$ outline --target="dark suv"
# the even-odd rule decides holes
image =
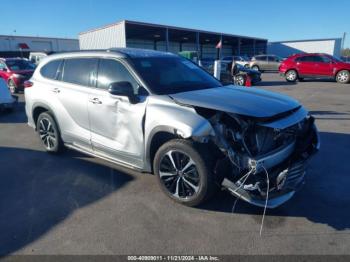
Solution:
[[[16,93],[20,90],[23,90],[24,86],[24,82],[29,79],[32,75],[35,69],[35,65],[29,61],[25,59],[19,58],[0,58],[0,77],[4,79],[8,85],[9,89],[10,89],[11,93]]]

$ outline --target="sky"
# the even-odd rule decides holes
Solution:
[[[2,18],[0,25],[0,34],[43,36],[77,38],[80,32],[122,20],[131,20],[212,31],[265,38],[271,41],[342,37],[344,32],[348,33],[345,43],[345,47],[350,47],[350,0],[295,0],[291,1],[275,0],[175,0],[168,1],[154,0],[14,0],[1,2]],[[7,13],[3,10],[13,10]]]

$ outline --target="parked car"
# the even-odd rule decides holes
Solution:
[[[350,79],[350,64],[342,61],[334,57],[327,54],[322,54],[317,53],[313,54],[299,54],[293,55],[287,58],[281,65],[279,69],[280,73],[285,76],[286,80],[290,82],[294,82],[299,79],[301,81],[305,78],[331,78],[335,80],[340,83],[349,83]]]
[[[30,78],[34,72],[35,66],[34,64],[27,60],[22,58],[0,58],[0,77],[4,79],[8,85],[11,93],[13,94],[24,89],[24,82]]]
[[[202,58],[200,61],[202,68],[209,72],[212,72],[213,71],[215,59],[213,58]]]
[[[15,97],[11,95],[6,83],[3,79],[0,78],[0,111],[7,110],[13,110],[17,102],[17,97]]]
[[[153,172],[165,194],[174,200],[189,206],[198,205],[210,197],[221,186],[248,202],[258,206],[264,205],[267,191],[270,197],[267,201],[267,207],[276,207],[291,198],[299,186],[304,182],[306,162],[319,147],[318,136],[313,117],[296,100],[280,94],[252,88],[225,86],[200,67],[184,58],[176,55],[157,51],[121,48],[104,51],[90,51],[52,55],[41,62],[25,89],[26,111],[29,125],[36,130],[44,148],[51,153],[60,153],[64,146],[125,166],[145,172]]]
[[[48,56],[48,54],[43,52],[31,52],[29,56],[29,60],[34,64],[38,65],[42,59]]]
[[[222,61],[221,66],[221,76],[220,78],[221,82],[226,83],[232,83],[235,85],[241,86],[245,86],[249,83],[249,86],[253,85],[261,81],[261,73],[258,71],[250,69],[245,67],[240,64],[233,62],[227,63]]]
[[[283,60],[282,58],[275,55],[257,55],[252,58],[250,63],[249,66],[251,69],[256,70],[261,72],[268,71],[278,71],[280,65]]]
[[[249,65],[250,61],[248,57],[240,56],[227,56],[223,58],[222,61],[225,62],[231,63],[233,61],[237,64],[238,64],[244,67],[249,68]]]

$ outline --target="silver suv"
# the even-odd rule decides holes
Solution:
[[[252,58],[250,64],[249,63],[250,68],[261,72],[268,71],[278,71],[280,65],[283,60],[283,59],[275,55],[257,55]]]
[[[236,196],[258,206],[276,207],[289,199],[304,181],[306,162],[318,148],[318,137],[313,117],[296,101],[285,96],[252,88],[241,88],[233,86],[224,86],[200,67],[186,59],[170,53],[132,49],[114,49],[105,51],[92,51],[58,54],[47,57],[41,62],[30,81],[25,84],[26,113],[30,125],[36,130],[43,145],[48,152],[57,153],[66,147],[122,165],[145,172],[153,172],[157,177],[161,188],[168,196],[178,202],[191,206],[200,204],[220,188],[226,189]]]

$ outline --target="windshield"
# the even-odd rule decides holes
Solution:
[[[32,63],[26,60],[9,60],[5,62],[7,66],[11,71],[28,70],[33,70],[35,69],[35,65]]]
[[[182,92],[212,88],[222,86],[220,82],[198,66],[192,62],[184,58],[173,56],[175,57],[151,57],[133,58],[131,59],[134,65],[135,69],[153,92],[160,95],[167,94],[172,94]]]

